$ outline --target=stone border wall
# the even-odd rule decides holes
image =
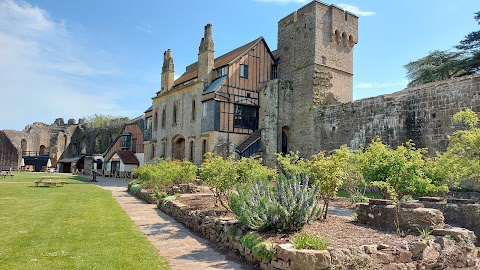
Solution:
[[[479,262],[480,252],[473,244],[465,241],[464,236],[461,232],[457,232],[457,240],[452,240],[444,236],[453,234],[453,232],[445,231],[434,239],[417,241],[401,247],[392,247],[385,245],[366,245],[344,249],[312,250],[297,250],[290,244],[273,244],[267,248],[276,252],[276,256],[272,259],[261,258],[254,252],[240,242],[240,235],[247,232],[236,220],[228,218],[220,218],[201,214],[189,209],[185,204],[175,201],[163,200],[158,203],[158,208],[175,219],[211,241],[221,243],[232,250],[237,251],[249,261],[259,263],[262,269],[274,270],[329,269],[375,269],[374,264],[381,268],[406,270],[425,269],[437,269],[443,265],[452,266],[459,268],[469,266],[477,266]],[[232,235],[232,231],[237,232]]]
[[[446,202],[442,199],[444,198],[426,197],[419,198],[419,203],[426,207],[436,209],[442,212],[445,218],[445,222],[448,224],[454,224],[458,226],[464,227],[475,232],[478,237],[480,234],[480,204],[474,204],[472,199],[459,199],[449,198]]]

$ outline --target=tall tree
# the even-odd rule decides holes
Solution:
[[[457,49],[465,51],[474,52],[478,52],[480,49],[480,30],[478,30],[472,32],[465,36],[465,37],[461,42],[460,40],[460,44],[456,46]],[[474,19],[480,24],[480,11],[475,13],[475,15]]]
[[[410,81],[408,85],[409,87],[435,81],[468,75],[480,72],[480,30],[469,33],[455,48],[459,51],[451,51],[447,50],[443,51],[438,50],[431,52],[426,56],[415,61],[410,62],[404,66],[407,71],[407,76]],[[480,11],[475,13],[474,19],[480,24]]]
[[[438,50],[432,52],[428,55],[415,61],[410,62],[404,66],[407,71],[407,77],[410,81],[408,85],[409,87],[431,82],[472,74],[474,72],[466,68],[466,58],[464,52],[438,51]]]

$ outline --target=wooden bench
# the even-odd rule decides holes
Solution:
[[[40,185],[42,185],[46,187],[53,186],[57,186],[57,184],[63,186],[67,182],[65,181],[61,181],[60,176],[42,176],[40,180],[34,181],[34,182],[37,188]]]

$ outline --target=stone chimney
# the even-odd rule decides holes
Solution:
[[[198,79],[203,80],[205,85],[209,85],[211,80],[211,73],[214,67],[214,43],[212,37],[212,24],[207,24],[204,29],[204,36],[201,41],[199,48],[198,61]]]
[[[168,50],[164,52],[164,60],[162,68],[161,81],[161,87],[160,91],[163,92],[169,91],[173,86],[174,82],[174,66],[173,59],[171,55],[171,51],[169,48]]]

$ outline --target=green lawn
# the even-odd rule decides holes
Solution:
[[[47,174],[37,173],[15,173],[14,178],[0,179],[0,269],[157,269],[170,269],[166,260],[160,257],[155,249],[133,223],[128,216],[112,197],[110,192],[102,189],[95,185],[83,184],[82,179],[67,175],[67,184],[62,187],[35,187],[33,181]]]

